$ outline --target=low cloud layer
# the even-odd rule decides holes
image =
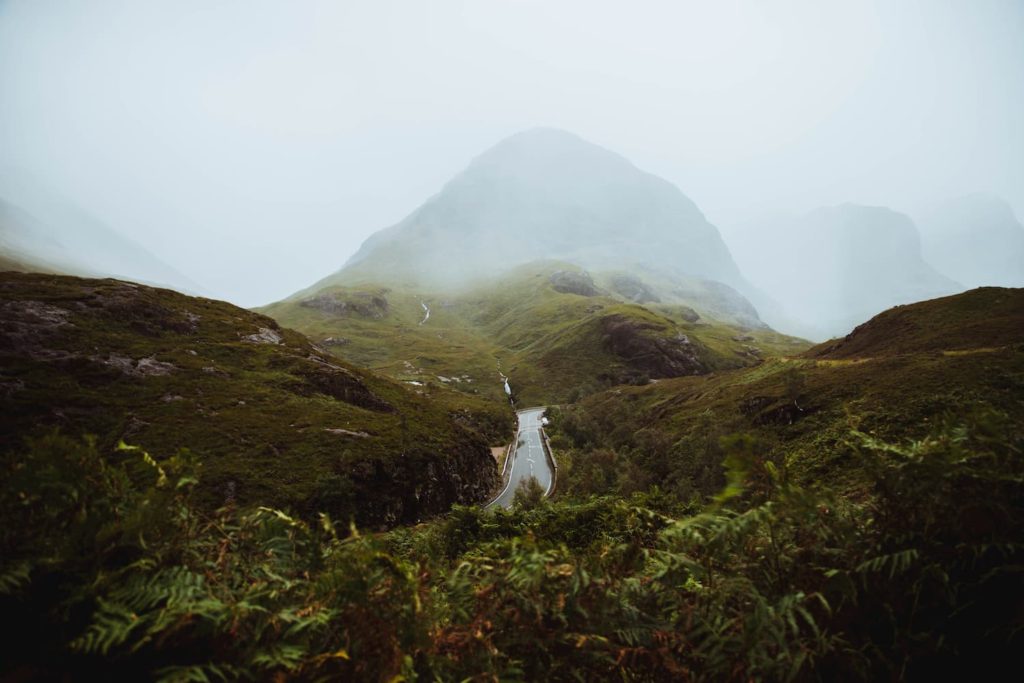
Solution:
[[[543,125],[571,130],[676,183],[734,243],[775,211],[798,213],[845,202],[886,206],[911,214],[950,197],[981,191],[1003,197],[1019,217],[1024,214],[1024,54],[1024,6],[1012,0],[964,3],[676,2],[439,2],[435,3],[95,2],[8,0],[0,8],[0,198],[27,204],[25,184],[46,189],[144,246],[214,294],[248,306],[277,299],[340,267],[370,233],[400,220],[487,147],[518,130]]]

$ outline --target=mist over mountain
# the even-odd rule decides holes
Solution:
[[[18,196],[17,204],[0,195],[0,256],[5,262],[4,269],[58,272],[87,276],[115,277],[158,285],[189,293],[203,293],[202,287],[133,240],[119,233],[68,201],[27,180],[16,182],[9,176],[4,178],[4,189]]]
[[[720,282],[746,294],[753,289],[740,273],[717,229],[709,223],[696,205],[671,183],[641,170],[621,156],[564,131],[540,127],[511,136],[477,157],[467,168],[403,221],[370,237],[331,281],[381,277],[439,285],[459,284],[538,259],[564,260],[592,269],[635,268]]]
[[[838,206],[822,207],[798,217],[778,216],[765,220],[757,230],[749,230],[743,239],[732,242],[740,261],[754,282],[781,306],[778,310],[761,311],[768,322],[789,332],[816,339],[845,335],[857,324],[892,306],[933,298],[962,291],[960,284],[940,273],[923,259],[919,231],[907,215],[885,208],[847,203]]]
[[[924,258],[939,270],[969,288],[984,286],[998,286],[1017,287],[1024,285],[1024,227],[1009,205],[999,197],[985,194],[972,194],[936,204],[921,212],[917,219],[921,232]]]

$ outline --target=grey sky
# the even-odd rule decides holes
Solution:
[[[732,240],[743,234],[740,225],[765,210],[801,210],[848,200],[909,210],[934,199],[976,191],[999,193],[1024,217],[1024,7],[1019,0],[844,2],[808,1],[598,2],[594,0],[291,2],[0,0],[0,165],[27,173],[146,246],[218,296],[249,306],[280,298],[338,268],[367,235],[402,218],[480,152],[511,132],[539,125],[567,128],[678,184]]]

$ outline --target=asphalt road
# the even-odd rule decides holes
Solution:
[[[487,505],[488,507],[496,505],[508,508],[512,506],[516,489],[520,482],[533,476],[547,492],[553,487],[553,473],[543,446],[540,421],[545,409],[541,407],[518,411],[518,431],[516,439],[516,446],[512,454],[511,470],[507,486],[497,498]]]

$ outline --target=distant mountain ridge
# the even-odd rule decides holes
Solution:
[[[1007,202],[995,196],[983,194],[973,194],[948,200],[923,211],[918,218],[925,258],[939,270],[967,287],[991,286],[1024,287],[1024,227]]]
[[[670,182],[641,170],[621,156],[564,131],[540,127],[515,134],[486,151],[404,220],[371,236],[340,271],[324,279],[304,294],[330,285],[388,281],[430,286],[451,286],[486,277],[526,263],[548,259],[566,261],[594,270],[627,269],[722,283],[746,297],[755,290],[741,274],[721,236],[693,202]]]
[[[113,277],[162,286],[193,294],[204,294],[204,288],[130,238],[123,235],[65,199],[34,182],[7,171],[0,174],[0,264],[4,270],[54,272],[91,277]]]
[[[846,203],[817,209],[800,217],[778,217],[751,234],[740,247],[741,260],[748,266],[757,285],[778,302],[796,326],[777,325],[784,329],[815,339],[845,335],[857,324],[890,307],[952,294],[964,290],[960,284],[942,274],[923,259],[920,235],[914,223],[907,215],[882,207]]]

